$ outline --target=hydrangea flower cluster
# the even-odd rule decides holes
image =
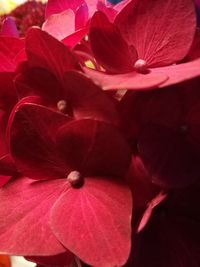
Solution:
[[[200,267],[200,92],[200,34],[197,22],[195,3],[191,0],[125,0],[115,5],[103,0],[49,0],[46,5],[45,18],[41,27],[30,27],[24,37],[20,37],[14,21],[7,19],[3,24],[0,37],[0,238],[0,252],[9,255],[20,255],[40,266],[53,267],[91,266],[100,267]]]

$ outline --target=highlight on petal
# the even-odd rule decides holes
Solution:
[[[84,186],[79,189],[70,189],[59,198],[53,207],[51,213],[51,219],[50,223],[53,232],[62,244],[85,262],[93,266],[121,266],[125,264],[128,258],[130,250],[131,226],[132,201],[130,192],[127,186],[110,180],[110,178],[105,177],[101,178],[91,177],[87,177]]]
[[[39,67],[44,68],[48,70],[57,76],[57,78],[62,80],[63,74],[67,71],[78,67],[79,65],[73,53],[63,44],[47,33],[43,31],[38,28],[32,28],[28,30],[26,37],[26,43],[25,43],[28,60],[31,67]]]
[[[84,3],[84,0],[48,0],[46,7],[45,13],[45,17],[46,19],[50,16],[54,14],[57,14],[67,10],[68,9],[70,9],[74,11],[75,12],[79,6],[83,3]]]
[[[42,30],[47,32],[57,39],[60,40],[61,40],[74,33],[75,29],[75,16],[74,12],[70,9],[66,9],[68,10],[61,12],[63,13],[55,14],[49,16],[42,26]]]
[[[35,182],[25,177],[21,177],[10,181],[7,185],[0,189],[0,196],[1,200],[0,211],[0,237],[2,241],[0,244],[0,252],[11,255],[27,255],[44,256],[53,255],[64,252],[65,248],[59,242],[52,232],[49,226],[49,213],[52,206],[60,195],[66,188],[64,180],[59,180],[40,182]]]
[[[156,74],[160,74],[162,73],[168,76],[170,78],[158,86],[160,87],[160,88],[175,84],[176,84],[195,78],[200,76],[200,58],[198,58],[192,61],[180,64],[170,66],[159,68],[151,69],[152,73]]]
[[[196,28],[196,18],[193,0],[156,0],[152,1],[146,0],[137,0],[131,2],[120,12],[116,18],[115,23],[119,28],[122,35],[129,45],[133,45],[136,49],[138,53],[138,58],[146,61],[148,66],[152,67],[156,67],[170,65],[183,59],[187,54],[192,44]]]
[[[156,88],[163,83],[168,80],[168,76],[166,74],[159,72],[155,73],[157,72],[150,71],[150,72],[146,74],[142,74],[137,72],[132,72],[121,74],[107,74],[103,72],[97,71],[84,67],[84,71],[88,77],[92,79],[96,84],[100,86],[105,90],[115,90],[119,89],[136,90],[147,90],[151,89]]]
[[[89,36],[90,36],[91,47],[95,57],[97,59],[98,63],[102,65],[107,71],[114,73],[120,73],[129,72],[133,70],[133,66],[137,58],[137,52],[133,48],[130,52],[128,45],[121,35],[119,31],[116,26],[109,22],[105,14],[101,12],[96,12],[94,16],[93,16],[91,20]]]

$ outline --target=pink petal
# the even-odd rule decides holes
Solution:
[[[44,23],[41,29],[47,32],[57,39],[60,40],[64,39],[64,38],[73,33],[74,33],[75,29],[75,16],[74,12],[70,9],[67,10],[62,12],[63,13],[55,14],[54,14],[48,17],[46,21]]]
[[[166,81],[167,81],[168,77],[164,73],[151,71],[147,74],[143,74],[135,72],[136,71],[123,74],[116,74],[112,75],[97,71],[84,67],[84,71],[88,77],[90,77],[96,84],[100,86],[105,90],[127,89],[136,90],[146,90],[155,88]]]
[[[77,67],[78,63],[75,57],[69,49],[63,44],[47,33],[37,28],[32,28],[27,32],[26,41],[26,50],[29,63],[30,67],[39,67],[44,68],[50,71],[56,75],[60,79],[62,79],[64,73],[69,70]]]
[[[11,156],[9,153],[6,154],[0,157],[0,175],[11,176],[17,174],[17,171],[15,165]]]
[[[67,10],[67,9],[71,9],[75,12],[79,6],[83,3],[84,3],[84,0],[49,0],[47,3],[45,13],[45,18],[47,18],[52,15],[55,14],[57,14]]]
[[[152,215],[153,211],[154,208],[159,205],[162,201],[166,199],[167,195],[167,193],[161,192],[158,195],[148,203],[148,206],[143,215],[137,230],[138,233],[142,231],[145,227],[149,221]]]
[[[71,189],[60,197],[53,207],[51,215],[51,226],[53,231],[62,244],[63,244],[70,250],[85,262],[93,266],[122,266],[127,260],[130,250],[131,221],[132,201],[130,192],[125,185],[111,182],[105,179],[93,178],[87,178],[83,187],[79,189]]]
[[[0,72],[13,72],[16,70],[18,63],[18,61],[16,61],[17,55],[23,50],[24,46],[24,41],[21,39],[20,39],[13,37],[4,36],[0,36]]]
[[[106,16],[101,12],[96,12],[94,16],[92,17],[90,27],[90,33],[89,33],[91,45],[94,55],[98,63],[102,65],[107,71],[115,73],[121,73],[128,72],[133,70],[133,66],[137,58],[137,53],[133,48],[130,52],[128,45],[121,36],[119,31],[113,24],[109,22]]]
[[[137,0],[129,3],[119,14],[116,18],[115,23],[119,28],[123,37],[131,47],[132,44],[137,50],[139,59],[145,60],[149,66],[156,67],[168,65],[178,62],[186,56],[192,44],[196,28],[196,19],[193,1],[189,0],[163,0],[162,2],[158,0],[154,1],[144,0]]]
[[[185,63],[174,65],[166,67],[151,69],[152,73],[157,74],[163,74],[168,75],[169,79],[167,80],[163,83],[159,85],[160,88],[175,84],[183,82],[194,78],[200,76],[200,58],[197,59],[186,63]]]
[[[117,125],[119,124],[119,116],[113,101],[103,92],[101,88],[95,85],[92,81],[81,74],[77,72],[69,72],[65,74],[64,80],[65,84],[65,89],[63,93],[63,97],[71,106],[73,110],[73,115],[76,119],[87,118],[103,121]]]
[[[15,37],[19,37],[19,32],[18,32],[16,24],[13,18],[9,16],[3,21],[1,32],[0,34],[3,35]]]
[[[59,178],[65,177],[69,168],[59,155],[56,149],[55,138],[55,134],[60,126],[68,122],[70,119],[61,113],[55,112],[50,109],[34,104],[21,104],[14,111],[14,116],[10,128],[10,147],[11,153],[15,161],[17,168],[24,174],[33,179],[44,179]]]
[[[64,248],[56,238],[49,227],[49,213],[52,206],[63,191],[66,190],[66,184],[64,180],[59,180],[40,182],[34,182],[26,177],[22,177],[13,180],[0,190],[1,205],[0,206],[0,240],[1,238],[0,248],[1,252],[11,255],[32,255],[39,256],[52,255],[64,252]]]

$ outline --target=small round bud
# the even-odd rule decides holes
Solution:
[[[134,67],[134,69],[138,72],[145,72],[147,69],[147,62],[145,60],[139,59],[135,62]]]
[[[72,171],[72,173],[71,171],[67,177],[67,181],[71,184],[72,187],[79,187],[81,186],[83,181],[83,177],[81,176],[80,172],[76,171]]]
[[[57,108],[60,112],[65,113],[66,113],[67,109],[67,102],[65,100],[61,100],[57,102]]]

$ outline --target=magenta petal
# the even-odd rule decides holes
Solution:
[[[0,34],[3,35],[15,37],[19,37],[19,33],[17,29],[16,23],[12,17],[8,16],[3,22],[1,32]]]
[[[118,73],[122,73],[127,72],[133,70],[133,66],[137,58],[137,53],[133,47],[132,55],[127,44],[121,36],[119,31],[113,24],[109,22],[106,16],[101,12],[96,12],[94,16],[93,16],[91,20],[90,31],[89,35],[90,37],[91,47],[96,58],[99,64],[101,64],[104,68],[110,72]]]
[[[83,3],[77,10],[75,14],[76,14],[75,19],[75,26],[76,30],[80,29],[86,26],[86,25],[88,21],[88,15],[89,17],[88,11],[88,7],[86,3]]]
[[[88,77],[90,77],[96,84],[100,86],[105,90],[127,89],[138,90],[145,90],[152,89],[157,87],[166,81],[167,81],[168,77],[168,76],[161,72],[155,73],[152,71],[147,74],[143,74],[135,72],[136,71],[123,74],[113,74],[115,75],[108,74],[90,69],[85,67],[84,70]]]
[[[26,38],[26,50],[29,63],[31,67],[39,67],[44,68],[50,71],[56,75],[60,79],[62,79],[64,73],[69,70],[73,69],[79,65],[75,57],[69,49],[63,44],[47,33],[37,28],[31,28],[28,32]]]
[[[16,69],[18,62],[16,59],[19,53],[23,50],[24,46],[24,41],[21,39],[20,39],[13,37],[4,36],[0,36],[0,71],[3,72],[14,72]]]
[[[192,44],[196,27],[196,19],[193,1],[189,0],[164,0],[162,1],[158,0],[154,1],[144,0],[136,0],[128,4],[119,14],[116,18],[115,23],[119,28],[122,35],[129,45],[133,45],[137,50],[139,58],[147,61],[148,66],[152,67],[169,65],[178,62],[186,56]]]
[[[130,190],[125,185],[116,183],[103,179],[93,177],[91,178],[87,178],[83,187],[79,189],[70,189],[59,198],[52,209],[51,216],[51,226],[53,231],[62,244],[83,260],[85,262],[93,266],[122,266],[127,260],[130,250],[131,222],[132,202]]]
[[[112,99],[108,97],[104,91],[99,87],[92,82],[92,81],[81,74],[77,72],[69,72],[65,74],[64,80],[65,84],[65,88],[63,92],[63,98],[67,100],[71,106],[73,110],[73,115],[76,119],[89,118],[107,122],[115,125],[119,125],[119,115]]]
[[[73,33],[74,33],[75,29],[75,16],[74,12],[70,9],[67,10],[62,12],[63,13],[56,14],[49,16],[42,26],[42,30],[46,31],[47,32],[57,39],[60,40],[64,39],[64,38]]]
[[[45,18],[47,18],[52,15],[60,13],[68,9],[72,9],[75,12],[79,6],[83,3],[84,3],[84,0],[49,0],[47,3],[45,13]]]
[[[116,128],[106,123],[95,120],[86,119],[84,120],[80,120],[69,122],[58,131],[57,138],[58,150],[67,164],[74,170],[77,170],[85,175],[100,176],[109,176],[119,178],[123,178],[128,169],[130,162],[130,157],[131,157],[129,148],[125,141]]]
[[[40,182],[34,182],[26,177],[22,177],[13,180],[0,190],[1,205],[0,206],[0,237],[1,241],[0,246],[0,252],[13,255],[52,255],[64,252],[65,250],[63,247],[53,234],[49,226],[49,213],[52,206],[60,195],[66,188],[66,184],[64,180],[59,180]]]
[[[68,164],[62,162],[62,158],[60,158],[56,149],[55,136],[58,128],[69,121],[69,118],[61,113],[55,112],[50,109],[34,104],[23,104],[15,110],[13,121],[10,127],[10,147],[11,153],[15,161],[17,168],[24,174],[33,179],[38,179],[63,178],[69,170]]]
[[[158,86],[160,87],[164,87],[175,84],[183,82],[194,78],[200,76],[200,58],[197,59],[186,63],[185,63],[174,65],[166,67],[151,69],[152,73],[156,74],[160,74],[162,73],[168,75],[168,77],[170,78],[160,85]]]

